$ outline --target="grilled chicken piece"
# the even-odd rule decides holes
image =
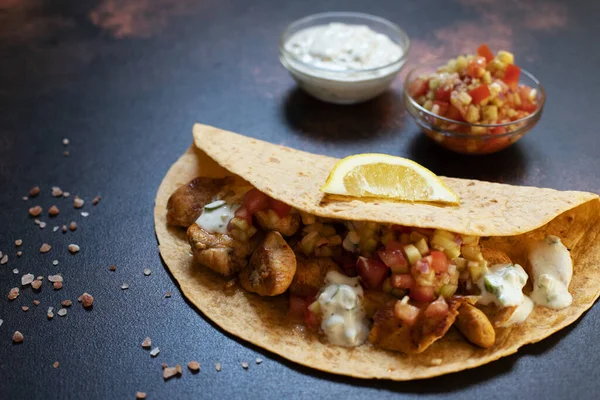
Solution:
[[[455,320],[458,313],[457,309],[467,300],[463,298],[457,298],[448,301],[449,310],[446,316],[438,318],[425,318],[423,309],[416,322],[413,326],[404,325],[400,320],[395,317],[394,310],[395,301],[388,302],[386,305],[377,311],[374,317],[374,323],[369,336],[369,341],[376,346],[389,350],[398,351],[408,354],[414,354],[423,352],[436,341],[444,336]]]
[[[210,203],[217,194],[227,185],[233,182],[232,177],[219,179],[202,177],[197,177],[186,184],[178,188],[170,197],[167,204],[167,223],[170,225],[180,226],[186,228],[193,224],[202,212],[205,205]]]
[[[245,289],[251,292],[256,293],[262,296],[276,296],[286,291],[290,285],[296,271],[296,258],[293,251],[279,233],[271,230],[266,236],[264,240],[254,252],[248,264],[240,273],[238,277],[240,285]]]
[[[314,295],[320,290],[324,283],[325,277],[329,271],[334,270],[338,272],[342,272],[338,265],[330,258],[326,257],[315,257],[309,258],[297,253],[296,256],[297,267],[295,276],[289,288],[291,293],[304,297]]]
[[[396,297],[388,293],[380,291],[364,290],[363,302],[363,306],[365,314],[368,318],[372,319],[378,310],[380,309],[389,302],[397,300]]]
[[[298,231],[301,221],[301,216],[295,213],[291,213],[281,219],[275,214],[277,217],[274,222],[269,215],[269,213],[275,213],[271,210],[266,211],[258,211],[254,213],[256,221],[261,228],[267,231],[276,231],[280,233],[284,236],[292,236]]]
[[[207,232],[196,224],[194,223],[187,229],[187,234],[189,243],[196,261],[208,267],[221,275],[228,276],[238,272],[247,265],[248,259],[257,246],[261,239],[261,235],[257,233],[245,243],[236,240],[228,234],[214,233]]]
[[[455,323],[460,332],[472,343],[483,348],[488,348],[493,346],[495,342],[495,330],[487,316],[480,310],[474,306],[468,303],[464,303],[458,310],[458,315]]]

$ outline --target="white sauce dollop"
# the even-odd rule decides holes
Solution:
[[[205,206],[201,215],[197,219],[195,223],[204,230],[211,233],[227,233],[227,226],[229,222],[234,216],[235,211],[240,207],[236,204],[228,204],[222,200],[217,200],[210,203]]]
[[[321,328],[327,336],[330,343],[337,345],[348,347],[356,346],[362,344],[367,339],[369,332],[368,322],[365,316],[362,304],[363,290],[357,278],[348,277],[336,271],[331,271],[326,275],[325,282],[326,286],[321,292],[316,300],[319,304],[322,315],[322,319]]]
[[[492,303],[500,307],[518,306],[509,319],[503,326],[508,326],[523,322],[529,315],[533,308],[533,303],[529,297],[523,294],[522,290],[526,283],[528,278],[527,274],[521,266],[517,264],[496,264],[491,267],[477,283],[481,291],[481,299],[477,302],[486,305]]]
[[[560,309],[570,306],[572,302],[572,296],[569,292],[568,289],[573,273],[573,266],[569,251],[564,245],[558,237],[550,235],[543,240],[536,242],[530,247],[529,254],[529,261],[531,265],[531,270],[534,290],[531,296],[535,303],[549,308]]]
[[[385,34],[377,33],[365,25],[349,25],[342,23],[331,23],[327,25],[319,25],[301,30],[290,37],[285,44],[285,49],[303,62],[319,68],[335,71],[357,70],[377,68],[387,65],[400,59],[403,54],[402,48],[396,44]]]

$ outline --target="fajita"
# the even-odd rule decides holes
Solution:
[[[460,196],[461,206],[327,197],[319,189],[338,160],[260,141],[199,124],[194,127],[195,144],[169,170],[158,191],[155,210],[155,223],[161,254],[186,296],[212,320],[228,332],[301,364],[324,371],[358,377],[403,380],[424,378],[478,366],[514,352],[522,345],[539,341],[576,320],[597,299],[600,289],[599,199],[596,194],[504,185],[470,180],[444,178],[445,183]]]

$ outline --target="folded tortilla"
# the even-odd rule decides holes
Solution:
[[[600,294],[600,202],[598,195],[591,193],[516,186],[453,178],[441,178],[461,199],[461,206],[442,206],[428,204],[326,197],[319,189],[338,159],[304,152],[254,139],[197,123],[193,130],[195,144],[170,169],[159,187],[155,205],[155,227],[161,255],[186,297],[209,318],[227,332],[297,363],[326,372],[356,377],[407,380],[431,377],[479,366],[515,352],[523,345],[539,341],[572,323],[591,307]],[[249,293],[238,287],[224,290],[226,279],[194,263],[184,229],[166,225],[166,206],[169,197],[177,188],[197,176],[220,177],[233,174],[239,175],[261,191],[300,210],[319,216],[347,220],[358,220],[425,228],[439,228],[463,234],[481,236],[481,245],[504,250],[516,264],[526,265],[526,244],[550,234],[558,236],[571,251],[574,264],[574,273],[569,289],[574,299],[570,307],[555,311],[537,305],[524,324],[498,329],[496,343],[491,349],[481,349],[471,344],[453,329],[423,353],[410,355],[380,349],[367,343],[355,348],[338,347],[327,343],[314,334],[296,326],[287,317],[289,299],[285,295],[268,298]]]

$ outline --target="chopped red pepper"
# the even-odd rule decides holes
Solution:
[[[416,79],[410,83],[408,90],[409,94],[414,98],[416,98],[422,96],[426,94],[429,88],[429,84],[428,80],[420,79],[422,78],[418,78]]]
[[[509,64],[506,68],[504,75],[503,81],[514,90],[516,90],[519,80],[521,69],[517,66],[513,64]]]
[[[484,84],[483,84],[468,92],[469,96],[470,95],[474,104],[482,104],[480,103],[491,96],[491,94],[488,85]]]
[[[483,43],[477,50],[477,54],[485,58],[487,62],[493,60],[494,56],[492,52],[487,45],[488,44]]]

